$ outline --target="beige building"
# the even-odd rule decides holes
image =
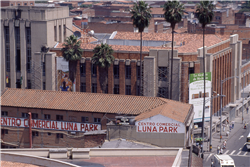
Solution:
[[[66,28],[72,29],[72,18],[69,17],[69,12],[68,7],[46,7],[24,6],[10,6],[1,8],[1,60],[1,91],[6,87],[17,88],[40,89],[55,90],[55,72],[53,72],[55,67],[55,58],[56,54],[48,52],[44,54],[44,60],[41,53],[42,48],[48,47],[50,48],[55,46],[58,42],[62,42],[72,33]]]

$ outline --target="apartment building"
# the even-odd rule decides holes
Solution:
[[[9,1],[1,1],[1,7],[10,6],[34,6],[35,5],[35,1],[18,1],[13,0]]]
[[[55,59],[55,53],[47,52],[46,54],[46,49],[42,51],[42,48],[53,47],[59,42],[64,42],[64,39],[72,33],[66,28],[72,29],[72,18],[69,17],[69,11],[67,7],[46,7],[24,6],[10,6],[1,8],[1,49],[1,91],[6,87],[17,88],[39,89],[54,90],[55,82],[51,82],[55,76],[53,63]]]

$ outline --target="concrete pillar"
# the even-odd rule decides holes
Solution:
[[[26,35],[25,22],[24,20],[20,20],[20,46],[21,62],[21,69],[22,83],[21,88],[24,89],[27,87],[27,82],[26,61],[27,56],[26,53]]]
[[[156,81],[155,77],[157,74],[155,73],[156,63],[156,58],[153,56],[147,56],[145,57],[144,58],[144,86],[143,84],[144,88],[144,96],[154,97],[156,93],[155,94],[156,89],[155,91],[155,85]]]
[[[56,53],[52,52],[48,52],[45,56],[46,56],[45,61],[45,70],[46,74],[45,76],[46,82],[45,80],[46,86],[46,90],[54,90],[56,89],[56,85],[55,68],[55,61]]]
[[[5,62],[6,64],[5,60],[6,62],[5,57],[5,40],[4,25],[4,20],[1,20],[1,49],[2,47],[1,52],[1,58],[0,56],[1,60],[1,88],[0,92],[1,92],[5,89],[6,85],[6,69]]]
[[[180,85],[181,81],[181,58],[177,57],[175,57],[173,61],[173,71],[172,82],[173,80],[172,88],[173,90],[172,95],[172,99],[178,101],[180,101],[181,93],[181,83]]]
[[[119,94],[125,95],[125,59],[120,59],[119,64]]]
[[[16,51],[15,47],[16,49],[15,38],[15,27],[14,23],[15,24],[14,20],[10,20],[9,22],[9,26],[10,42],[10,82],[11,88],[16,88],[16,64],[15,57]]]

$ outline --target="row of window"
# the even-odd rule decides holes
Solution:
[[[89,117],[81,117],[81,122],[85,123],[89,122]],[[63,115],[56,115],[56,120],[59,121],[63,121]],[[51,119],[51,115],[49,114],[45,114],[43,115],[45,120],[49,120]],[[38,119],[38,113],[31,113],[32,119]],[[101,118],[94,118],[93,121],[95,123],[101,123]],[[24,118],[29,118],[29,114],[27,113],[22,113],[21,117]],[[1,116],[8,116],[8,111],[2,111],[1,114]],[[69,121],[76,121],[76,117],[72,116],[69,116]]]
[[[125,68],[125,78],[127,79],[131,79],[131,67],[130,65],[126,65]],[[85,77],[86,75],[86,65],[85,63],[81,63],[80,66],[80,73],[82,77]],[[119,65],[115,65],[114,64],[113,69],[114,78],[119,79]],[[92,66],[91,73],[92,77],[96,77],[97,75],[97,67],[94,63]],[[136,71],[137,69],[137,79],[140,79],[140,66],[137,66]]]
[[[67,38],[66,37],[66,25],[63,25],[63,33],[64,37],[63,41],[62,40],[62,32],[61,34],[62,29],[61,25],[58,26],[59,34],[59,42],[62,42]],[[54,41],[58,42],[56,41],[58,41],[57,36],[57,26],[54,26]]]

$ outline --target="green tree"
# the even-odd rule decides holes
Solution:
[[[94,64],[98,66],[99,76],[99,81],[101,88],[103,94],[105,92],[108,81],[108,69],[113,62],[115,58],[114,57],[112,54],[113,54],[113,50],[112,47],[107,44],[105,44],[101,43],[101,45],[97,45],[93,50],[94,54],[92,58],[92,60],[94,63]]]
[[[67,38],[65,43],[63,44],[63,48],[61,50],[63,54],[64,59],[69,62],[69,77],[73,84],[76,74],[76,70],[81,70],[75,67],[77,67],[77,62],[78,64],[80,59],[81,59],[83,51],[80,47],[81,45],[81,41],[76,39],[78,38],[72,34],[71,36]]]
[[[184,10],[183,4],[177,1],[169,1],[165,3],[164,6],[163,10],[165,11],[164,13],[164,17],[167,22],[169,22],[172,29],[172,46],[171,63],[170,80],[170,99],[172,99],[172,83],[173,65],[173,49],[174,37],[174,33],[175,25],[181,21]]]
[[[248,0],[247,2],[246,0],[244,4],[242,4],[242,9],[237,13],[250,12],[250,1]]]
[[[197,5],[196,10],[196,12],[199,22],[202,26],[203,32],[203,66],[204,84],[203,107],[202,124],[202,138],[204,138],[204,123],[205,105],[205,95],[206,91],[205,86],[205,47],[204,41],[205,43],[205,29],[206,25],[210,23],[213,19],[214,15],[214,12],[213,11],[215,7],[211,1],[202,1]],[[202,151],[202,158],[203,156],[203,149]],[[203,146],[205,145],[202,142]]]
[[[140,34],[141,37],[140,42],[140,64],[141,62],[140,68],[140,72],[139,89],[140,89],[139,92],[140,92],[139,95],[142,95],[142,32],[144,31],[145,27],[147,27],[149,26],[151,17],[152,17],[150,8],[147,3],[146,3],[143,1],[139,1],[137,5],[137,3],[134,3],[134,5],[132,9],[130,9],[131,17],[131,19],[133,22],[134,27],[138,28],[138,30]]]

